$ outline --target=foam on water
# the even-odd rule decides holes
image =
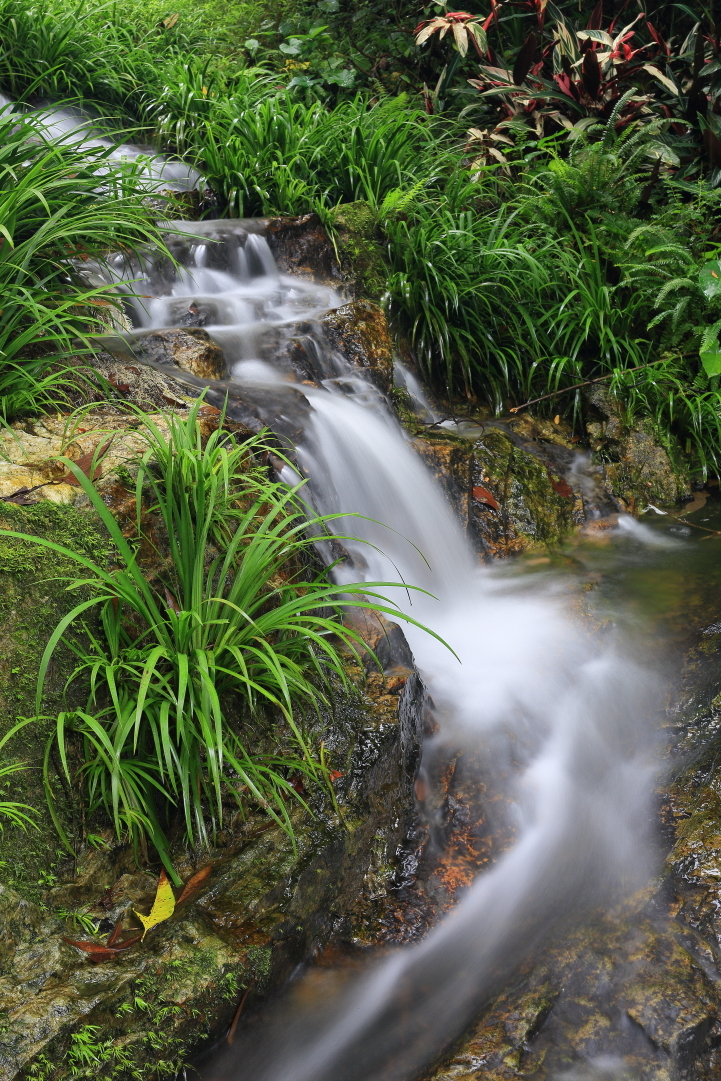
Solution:
[[[331,289],[278,273],[265,240],[245,223],[203,223],[202,236],[182,239],[185,269],[167,281],[151,266],[140,284],[151,296],[135,307],[135,318],[144,329],[183,321],[183,312],[199,313],[209,333],[226,348],[232,375],[242,384],[282,383],[294,377],[284,362],[270,358],[262,343],[270,332],[302,320],[322,362],[320,388],[303,387],[311,408],[297,456],[318,510],[346,513],[338,529],[358,539],[345,542],[350,558],[341,572],[347,580],[386,581],[419,586],[425,593],[388,588],[387,597],[442,637],[450,649],[412,624],[406,635],[434,704],[440,732],[424,748],[425,764],[444,747],[482,749],[487,761],[515,777],[507,797],[518,841],[479,877],[450,914],[419,943],[396,950],[321,1003],[281,1005],[207,1069],[207,1078],[271,1081],[406,1081],[462,1030],[482,1002],[500,986],[536,942],[563,919],[618,898],[641,883],[649,868],[643,829],[651,784],[649,719],[658,696],[658,682],[631,659],[628,644],[608,633],[602,643],[569,613],[568,599],[551,578],[531,583],[479,565],[442,492],[371,384],[320,339],[315,319],[341,301]],[[400,371],[406,386],[422,405],[419,389]],[[632,525],[633,537],[648,539]]]

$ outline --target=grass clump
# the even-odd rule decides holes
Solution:
[[[90,481],[76,465],[65,461],[84,489],[116,548],[116,565],[110,568],[45,538],[12,533],[75,561],[83,572],[66,587],[85,594],[54,629],[41,661],[37,693],[39,710],[47,671],[55,651],[62,642],[78,659],[66,685],[70,692],[79,682],[90,688],[85,705],[58,713],[46,753],[46,788],[51,812],[60,836],[72,848],[54,806],[51,778],[53,747],[68,781],[81,784],[90,817],[102,810],[111,818],[117,834],[141,843],[149,836],[172,874],[166,836],[178,807],[188,842],[207,844],[209,835],[222,824],[225,803],[258,803],[292,837],[291,804],[305,801],[293,785],[293,774],[321,783],[327,768],[316,757],[304,732],[303,717],[330,705],[333,681],[347,682],[341,648],[354,650],[361,640],[341,619],[343,608],[356,605],[398,615],[371,585],[334,585],[325,572],[312,570],[312,535],[327,531],[333,516],[310,516],[296,489],[270,480],[254,460],[269,449],[260,436],[238,445],[220,427],[203,442],[197,426],[199,401],[186,419],[169,416],[166,431],[146,419],[143,431],[149,447],[138,463],[136,494],[139,534],[147,514],[158,517],[169,548],[154,579],[139,564],[138,547],[128,540]],[[68,634],[90,610],[99,610],[102,631],[82,638]]]
[[[0,412],[8,420],[22,411],[55,401],[64,377],[61,370],[48,375],[48,365],[73,352],[74,339],[102,326],[102,316],[118,301],[109,297],[107,287],[91,288],[81,286],[76,268],[89,258],[104,259],[109,249],[134,250],[144,243],[163,244],[145,203],[138,166],[112,164],[105,148],[81,148],[79,137],[62,144],[49,144],[43,137],[43,117],[1,113],[0,118],[0,290],[2,297],[2,320],[0,324]]]

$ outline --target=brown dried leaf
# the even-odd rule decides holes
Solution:
[[[213,869],[213,864],[208,864],[195,873],[184,885],[183,889],[176,903],[176,908],[188,901],[192,894],[198,891],[210,876]]]

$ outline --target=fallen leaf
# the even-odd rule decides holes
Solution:
[[[173,610],[177,614],[179,614],[181,610],[176,597],[164,585],[164,592],[166,601],[168,608]]]
[[[108,373],[108,380],[114,388],[118,391],[122,393],[126,393],[130,390],[130,386],[128,383],[124,383],[118,382],[115,373]]]
[[[560,415],[556,415],[553,419],[554,426],[555,425],[560,425],[561,418]]]
[[[301,795],[306,791],[304,781],[302,776],[297,775],[289,777],[289,783],[298,794]]]
[[[328,779],[332,782],[342,777],[343,773],[337,770],[332,770],[328,775]]]
[[[138,917],[144,928],[141,940],[143,940],[148,930],[169,918],[174,911],[176,902],[171,884],[168,879],[164,868],[160,873],[155,900],[148,916],[143,915],[134,910],[134,914]]]
[[[489,490],[480,486],[476,486],[472,488],[472,495],[474,499],[480,502],[485,503],[494,509],[499,510],[499,505],[495,498]]]
[[[86,941],[71,940],[64,937],[63,940],[68,944],[86,952],[91,960],[96,963],[100,963],[115,958],[119,951],[97,943]]]
[[[100,462],[109,449],[112,442],[112,436],[102,446],[99,444],[91,451],[83,455],[73,463],[88,477],[94,481],[99,477],[101,471]],[[74,474],[68,471],[56,482],[80,487],[80,482]],[[93,463],[95,459],[96,464],[93,470]]]
[[[188,880],[184,885],[181,893],[176,903],[176,908],[187,902],[192,894],[198,891],[210,876],[213,869],[213,864],[207,864],[192,876]]]
[[[28,498],[29,495],[44,485],[38,485],[31,488],[24,486],[12,494],[0,497],[0,501],[11,503],[21,506],[25,506],[34,505],[38,500]]]
[[[574,498],[574,494],[572,489],[564,479],[556,479],[549,472],[548,476],[551,484],[555,492],[565,498]]]

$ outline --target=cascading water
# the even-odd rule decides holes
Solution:
[[[406,630],[420,671],[432,698],[439,730],[423,751],[425,764],[443,747],[482,749],[489,764],[516,776],[508,799],[518,841],[492,868],[480,875],[452,912],[419,943],[384,957],[327,1002],[278,1008],[265,1024],[209,1065],[205,1077],[262,1081],[403,1081],[413,1076],[462,1030],[482,1002],[504,981],[538,938],[590,906],[608,902],[641,884],[648,867],[643,829],[650,787],[649,720],[657,695],[647,671],[629,657],[628,645],[611,634],[602,642],[569,613],[568,597],[549,580],[532,586],[497,569],[480,569],[439,488],[412,449],[378,393],[322,341],[314,320],[340,300],[330,289],[278,273],[266,243],[253,223],[211,222],[183,227],[196,235],[172,238],[180,272],[149,259],[133,281],[133,317],[139,329],[125,336],[130,344],[152,328],[200,324],[223,346],[235,385],[297,392],[299,375],[276,344],[301,328],[315,343],[314,384],[301,387],[309,405],[297,457],[319,510],[354,513],[341,526],[359,540],[348,542],[347,579],[401,581],[427,591],[407,593],[407,612],[439,633],[450,650],[413,625]],[[117,259],[113,279],[129,288],[133,270]]]
[[[48,142],[88,151],[99,150],[105,153],[109,162],[116,164],[123,162],[134,164],[140,181],[149,192],[173,191],[184,192],[197,188],[201,178],[196,170],[182,162],[156,153],[152,147],[119,141],[92,120],[85,111],[73,106],[61,106],[45,103],[30,107],[16,103],[0,92],[0,114],[15,113],[33,116],[37,123],[37,129]]]

